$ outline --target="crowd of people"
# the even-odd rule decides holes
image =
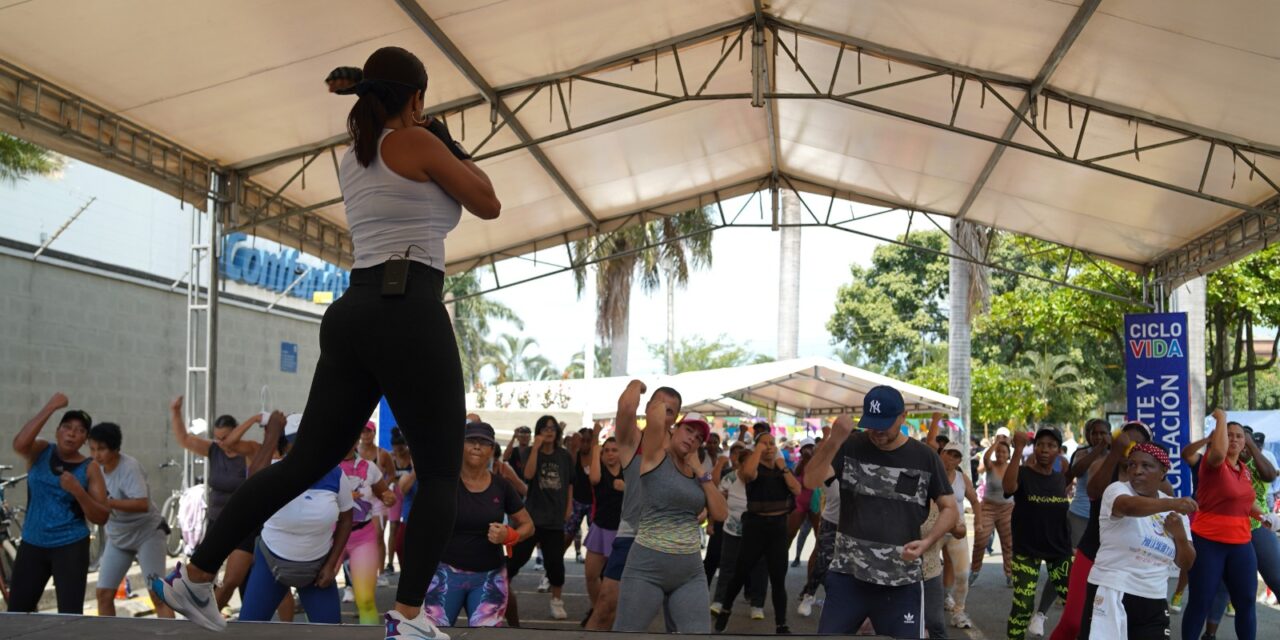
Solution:
[[[584,566],[589,609],[581,625],[592,630],[646,631],[660,619],[667,632],[697,633],[729,631],[732,607],[744,590],[754,619],[763,619],[766,594],[770,594],[777,633],[787,633],[792,594],[800,616],[812,616],[819,586],[827,592],[817,629],[822,633],[874,632],[899,638],[948,638],[948,627],[973,628],[965,604],[992,535],[999,531],[1007,585],[1013,589],[1006,637],[1045,636],[1045,613],[1056,600],[1065,606],[1051,638],[1164,638],[1170,631],[1170,611],[1182,611],[1181,637],[1212,639],[1230,603],[1238,638],[1255,638],[1257,574],[1272,585],[1280,546],[1271,504],[1277,469],[1260,436],[1216,413],[1218,428],[1180,453],[1196,473],[1195,497],[1175,497],[1167,478],[1171,459],[1141,422],[1129,422],[1113,434],[1101,419],[1085,424],[1086,443],[1066,458],[1058,429],[997,434],[978,455],[977,485],[969,478],[961,448],[938,433],[939,413],[921,441],[904,435],[902,399],[890,386],[871,391],[856,432],[849,417],[837,418],[821,437],[780,449],[769,423],[746,424],[726,443],[698,413],[682,413],[678,390],[657,388],[642,405],[645,386],[634,380],[621,395],[611,434],[603,424],[566,435],[564,423],[546,415],[501,446],[491,425],[467,414],[456,494],[457,514],[420,602],[423,619],[436,628],[456,626],[520,626],[512,579],[538,554],[553,619],[564,619],[565,557],[586,523]],[[237,589],[241,591],[240,621],[294,620],[295,592],[309,623],[341,622],[340,575],[352,591],[359,623],[381,621],[373,596],[380,574],[410,553],[418,537],[406,518],[420,488],[412,448],[397,428],[389,452],[376,445],[374,423],[365,423],[341,460],[234,545],[208,607],[221,610]],[[82,613],[88,563],[88,523],[102,524],[106,540],[97,579],[98,613],[113,616],[116,587],[134,562],[156,578],[152,595],[158,617],[175,616],[164,591],[166,526],[154,506],[142,465],[122,451],[126,430],[77,410],[63,412],[52,442],[37,438],[46,423],[69,402],[56,393],[14,438],[14,450],[29,461],[32,494],[10,595],[10,611],[33,611],[49,578],[53,577],[60,612]],[[207,458],[209,529],[222,516],[227,492],[290,457],[300,423],[279,412],[216,420],[211,440],[189,434],[180,419],[182,397],[170,404],[177,444]],[[804,589],[789,595],[786,579],[792,544],[811,514],[819,520]],[[965,510],[972,511],[976,534],[968,541]],[[245,436],[261,422],[261,442]],[[1048,578],[1037,593],[1042,566]]]
[[[1181,637],[1210,640],[1229,605],[1240,640],[1255,638],[1257,576],[1280,588],[1280,545],[1271,487],[1278,471],[1255,436],[1217,410],[1212,435],[1177,452],[1197,472],[1193,496],[1176,496],[1166,477],[1172,462],[1147,425],[1131,421],[1114,433],[1099,419],[1084,426],[1088,445],[1067,453],[1063,434],[1050,426],[1031,433],[1001,429],[967,470],[961,447],[941,434],[936,413],[923,440],[906,436],[906,406],[898,390],[882,385],[867,392],[857,426],[847,414],[793,450],[780,448],[768,422],[741,429],[727,447],[703,415],[683,411],[679,390],[632,381],[620,395],[611,434],[599,428],[568,433],[555,416],[544,416],[502,448],[491,425],[466,412],[461,363],[443,298],[444,239],[465,211],[489,221],[502,210],[491,182],[439,120],[424,117],[427,68],[409,51],[385,46],[358,68],[340,69],[327,80],[333,92],[358,96],[347,118],[352,143],[337,167],[355,254],[350,288],[328,308],[319,331],[320,354],[304,412],[217,418],[209,439],[187,432],[180,397],[169,406],[175,443],[205,460],[208,507],[204,536],[188,560],[167,571],[162,548],[167,524],[158,516],[141,466],[123,451],[127,430],[78,410],[62,412],[52,441],[38,436],[69,399],[56,393],[13,439],[13,451],[29,465],[27,515],[10,585],[9,610],[33,612],[52,577],[60,613],[82,613],[89,563],[89,524],[103,525],[107,541],[96,586],[100,614],[112,614],[114,588],[135,561],[142,567],[158,616],[180,615],[214,632],[227,627],[223,609],[239,590],[242,620],[295,619],[295,591],[309,622],[340,622],[343,574],[360,623],[384,623],[387,640],[443,640],[464,613],[469,626],[520,625],[513,578],[539,557],[552,618],[565,620],[565,555],[571,546],[584,563],[590,611],[581,624],[593,630],[701,633],[730,630],[733,606],[745,590],[753,619],[763,619],[766,594],[771,594],[776,633],[790,633],[786,577],[793,539],[816,538],[795,613],[813,616],[819,586],[825,591],[818,632],[940,638],[975,625],[965,608],[994,534],[999,534],[1005,585],[1012,589],[1005,637],[1045,636],[1046,613],[1059,599],[1065,606],[1051,638],[1165,638],[1171,634],[1170,611],[1183,606]],[[400,423],[387,452],[377,445],[369,415],[384,396]],[[388,568],[399,565],[394,607],[379,613],[374,595]],[[977,529],[969,545],[966,510]],[[1048,578],[1037,595],[1042,566]]]

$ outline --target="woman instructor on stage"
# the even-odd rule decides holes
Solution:
[[[212,601],[214,575],[238,541],[259,528],[266,519],[336,466],[350,449],[381,396],[385,395],[411,449],[420,487],[406,524],[410,532],[394,609],[384,615],[387,639],[448,638],[420,613],[425,594],[453,528],[465,422],[464,385],[456,343],[442,298],[445,236],[459,223],[462,207],[483,219],[497,219],[501,207],[490,181],[451,138],[443,123],[422,118],[428,78],[423,62],[404,49],[389,46],[375,51],[363,65],[363,79],[345,91],[359,96],[347,119],[353,143],[340,162],[339,173],[355,258],[349,290],[326,311],[320,330],[320,355],[292,454],[247,480],[235,493],[189,562],[152,584],[170,606],[208,629],[219,630],[226,625]]]

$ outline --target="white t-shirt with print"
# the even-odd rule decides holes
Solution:
[[[335,468],[283,507],[264,523],[261,534],[262,541],[272,553],[281,558],[297,562],[305,562],[322,558],[330,552],[333,540],[334,529],[340,513],[352,510],[354,505],[353,493],[357,490],[355,483],[339,469]]]
[[[745,488],[745,484],[739,481],[737,471],[735,470],[723,475],[720,485],[721,491],[726,493],[727,497],[728,517],[723,526],[724,533],[737,537],[742,536],[742,526],[741,519],[747,507],[747,498]]]
[[[1092,584],[1109,587],[1128,594],[1151,599],[1162,599],[1168,596],[1168,577],[1176,555],[1176,545],[1165,531],[1163,524],[1166,517],[1183,517],[1184,531],[1190,532],[1190,525],[1185,517],[1171,511],[1144,517],[1113,516],[1113,507],[1117,497],[1137,495],[1129,482],[1114,482],[1103,493],[1099,520],[1101,544],[1087,582]],[[1159,498],[1171,497],[1161,492]]]

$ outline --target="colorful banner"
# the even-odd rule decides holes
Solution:
[[[1155,441],[1167,450],[1172,464],[1168,478],[1178,496],[1189,496],[1192,492],[1191,469],[1181,460],[1180,452],[1190,441],[1189,363],[1186,353],[1187,313],[1125,314],[1127,416],[1151,427],[1155,435]]]

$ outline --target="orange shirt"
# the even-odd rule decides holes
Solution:
[[[1250,517],[1255,497],[1251,473],[1245,464],[1239,462],[1233,467],[1228,461],[1214,467],[1202,460],[1198,471],[1199,481],[1196,494],[1199,507],[1191,527],[1194,534],[1212,541],[1228,544],[1241,544],[1251,542]]]

